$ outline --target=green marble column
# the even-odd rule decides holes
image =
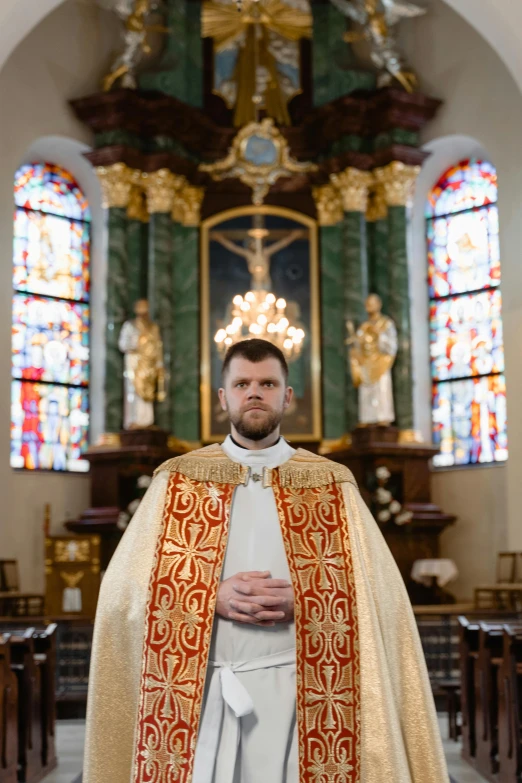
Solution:
[[[174,223],[172,229],[173,253],[172,295],[172,332],[173,336],[171,397],[170,406],[170,429],[178,439],[190,441],[198,441],[200,437],[200,398],[199,394],[200,378],[199,345],[199,253],[198,249],[199,229]]]
[[[368,243],[369,292],[378,294],[383,302],[383,312],[389,313],[389,269],[388,246],[388,222],[386,218],[373,221],[367,223]]]
[[[172,344],[173,329],[172,324],[172,268],[173,264],[172,241],[172,221],[170,213],[160,212],[155,212],[150,215],[149,234],[148,294],[151,317],[159,326],[163,344],[163,353],[165,373],[165,386],[167,393],[165,401],[155,403],[155,424],[165,430],[170,430],[171,422],[171,398],[169,391],[171,386]]]
[[[365,319],[364,303],[368,293],[368,269],[366,239],[366,223],[364,213],[357,211],[345,212],[343,223],[344,292],[344,325],[348,321],[352,322],[356,329]],[[353,385],[348,358],[348,348],[345,348],[346,383],[345,398],[345,422],[346,432],[350,432],[358,425],[358,391]]]
[[[396,324],[398,336],[398,352],[393,368],[393,378],[396,424],[402,430],[413,430],[413,390],[409,284],[407,246],[407,223],[406,206],[389,206],[388,211],[389,302],[387,312]]]
[[[127,260],[127,222],[126,209],[121,207],[109,207],[107,225],[108,233],[108,261],[106,311],[106,350],[105,373],[105,432],[118,432],[122,429],[123,409],[123,356],[118,347],[118,341],[121,328],[129,313],[128,267]]]
[[[321,286],[321,326],[322,362],[323,437],[328,440],[335,440],[347,433],[345,406],[346,389],[345,332],[345,308],[343,264],[343,223],[332,225],[320,226]]]
[[[148,224],[140,220],[129,218],[127,222],[127,241],[128,263],[128,297],[131,309],[134,303],[139,299],[148,297]]]

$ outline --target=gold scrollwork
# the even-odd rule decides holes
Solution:
[[[414,185],[420,171],[420,166],[413,166],[405,164],[399,161],[394,161],[385,167],[381,167],[374,170],[375,184],[382,187],[382,191],[383,197],[387,206],[406,206],[410,204],[413,195]]]
[[[176,191],[172,209],[172,217],[175,221],[180,223],[185,226],[198,226],[200,222],[200,210],[204,195],[204,188],[193,186],[189,184],[185,181],[181,188]]]
[[[181,188],[186,180],[183,176],[174,174],[168,168],[163,168],[150,173],[142,173],[141,180],[142,186],[145,192],[147,201],[147,210],[149,214],[160,213],[170,213],[174,206],[177,191]]]
[[[63,539],[55,541],[54,554],[54,562],[87,562],[90,558],[90,540]]]
[[[365,213],[367,209],[369,191],[373,181],[373,175],[369,172],[360,170],[352,167],[348,167],[344,171],[330,176],[330,180],[333,186],[337,188],[341,196],[342,204],[344,211],[349,212],[358,212]]]
[[[316,206],[318,217],[318,221],[321,226],[330,226],[335,225],[341,221],[343,217],[343,205],[341,195],[339,191],[333,184],[330,183],[325,185],[314,187],[312,191]]]
[[[96,173],[99,179],[102,191],[102,207],[109,208],[115,207],[124,208],[128,207],[131,196],[131,192],[133,185],[138,184],[142,173],[129,167],[125,163],[120,162],[107,166],[99,166],[95,168]]]
[[[295,173],[304,173],[317,170],[317,166],[309,162],[299,162],[291,157],[287,141],[274,124],[272,118],[265,118],[260,123],[252,122],[240,129],[233,141],[228,154],[224,159],[211,164],[200,164],[199,169],[210,174],[216,182],[228,178],[237,178],[252,189],[252,202],[256,205],[262,205],[271,185],[281,177],[288,177]]]

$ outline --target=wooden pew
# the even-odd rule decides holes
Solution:
[[[461,688],[462,732],[462,757],[472,764],[476,754],[476,743],[475,670],[478,661],[479,639],[479,622],[462,616],[458,618],[459,624],[459,642],[460,654]]]
[[[476,765],[477,743],[477,737],[480,727],[477,722],[476,708],[477,694],[475,684],[480,679],[479,670],[480,626],[481,621],[501,625],[511,621],[516,622],[520,616],[512,613],[498,613],[485,612],[458,617],[459,631],[459,643],[462,725],[462,757],[472,764]]]
[[[42,711],[41,715],[42,737],[42,766],[46,775],[57,766],[55,739],[56,711],[55,683],[56,663],[56,624],[51,624],[44,630],[36,630],[33,635],[34,640],[35,660],[41,671],[41,689],[42,697],[41,701]]]
[[[499,676],[499,783],[514,783],[522,780],[522,624],[505,624],[503,638],[503,658]]]
[[[480,773],[489,778],[498,773],[499,766],[498,751],[498,727],[499,705],[498,683],[503,651],[503,623],[479,622],[479,645],[477,665],[475,669],[475,699],[476,713],[475,717],[476,735],[476,749],[475,766]]]
[[[11,649],[11,666],[17,677],[18,683],[18,745],[19,779],[25,783],[36,783],[42,779],[44,773],[42,762],[42,699],[41,670],[36,661],[33,635],[35,629],[29,628],[21,635],[13,635],[9,637]]]
[[[10,648],[9,637],[0,633],[0,783],[17,783],[18,749],[18,721],[17,717],[18,707],[18,689],[16,676],[11,669]]]

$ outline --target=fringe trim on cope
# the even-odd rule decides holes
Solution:
[[[193,480],[237,485],[247,483],[250,473],[248,467],[232,461],[225,453],[218,443],[171,459],[158,467],[154,475],[160,471],[177,472]],[[348,482],[357,485],[351,471],[345,466],[303,449],[298,449],[291,459],[276,469],[265,471],[265,486],[270,486],[273,473],[277,470],[279,474],[279,482],[282,487],[291,487],[297,489],[314,488],[336,483]]]

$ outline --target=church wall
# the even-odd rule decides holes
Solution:
[[[502,286],[508,404],[509,462],[501,466],[439,470],[432,475],[433,498],[445,511],[456,514],[460,520],[441,537],[442,556],[454,558],[460,572],[459,581],[450,587],[459,599],[471,597],[474,584],[490,580],[494,576],[496,552],[502,549],[521,547],[518,507],[522,502],[522,419],[517,402],[522,392],[522,364],[520,360],[520,335],[522,331],[522,271],[520,261],[522,230],[520,195],[522,183],[519,136],[522,123],[522,99],[515,83],[499,57],[479,35],[441,0],[429,3],[429,15],[404,25],[402,34],[404,50],[419,76],[422,90],[443,99],[444,105],[436,118],[423,132],[423,141],[432,155],[420,175],[412,217],[411,256],[413,347],[415,370],[415,406],[417,426],[429,437],[430,389],[427,312],[426,255],[423,212],[425,195],[448,166],[469,155],[483,155],[497,167],[499,183],[500,234],[502,265]]]
[[[118,25],[115,19],[92,3],[69,0],[46,18],[16,49],[0,72],[0,103],[2,118],[0,125],[0,264],[0,433],[0,495],[2,499],[2,514],[0,520],[0,557],[13,557],[19,560],[23,590],[42,590],[44,585],[43,528],[44,504],[50,502],[52,507],[52,532],[61,532],[63,520],[75,516],[89,505],[90,481],[88,475],[13,472],[9,463],[12,254],[13,177],[18,165],[41,156],[70,169],[85,192],[93,209],[92,249],[93,305],[94,326],[91,336],[93,376],[91,390],[91,408],[102,409],[96,402],[102,387],[100,352],[103,339],[103,327],[98,316],[103,310],[104,273],[103,266],[103,216],[95,175],[80,154],[90,143],[89,133],[74,117],[67,104],[67,99],[96,91],[113,49],[117,46]],[[94,416],[93,427],[99,430],[101,424]]]

